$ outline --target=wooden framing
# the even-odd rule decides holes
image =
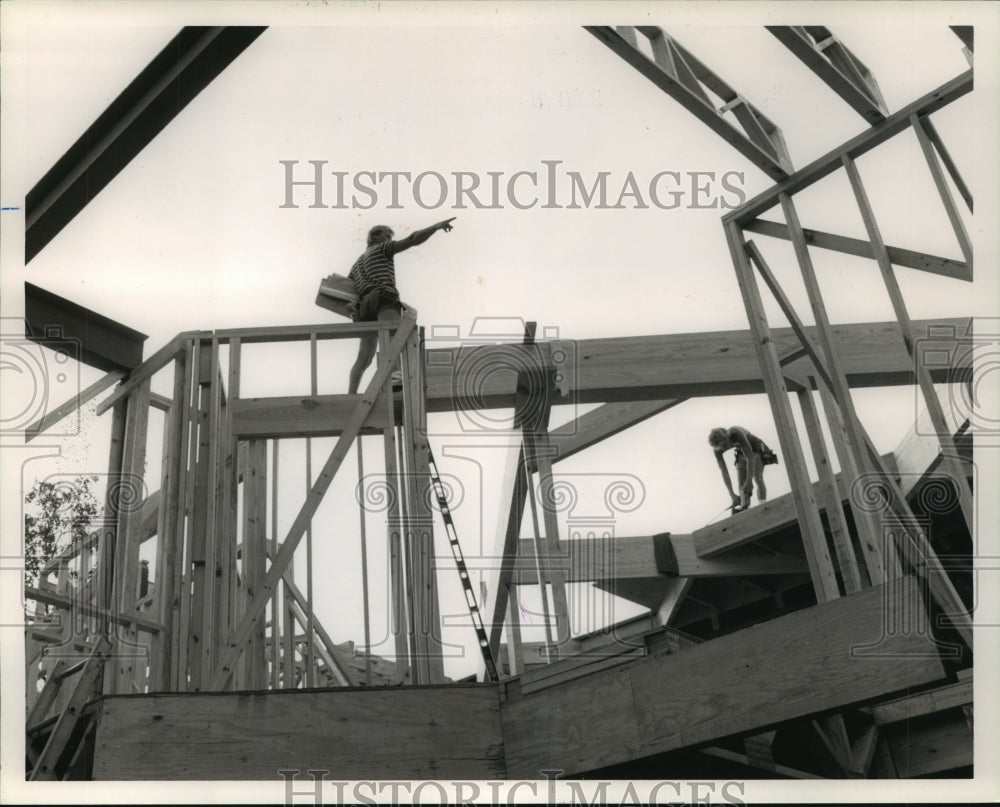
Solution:
[[[885,247],[892,264],[946,277],[971,282],[973,278],[970,266],[961,261],[892,246]],[[864,240],[803,228],[802,233],[808,245],[845,254],[872,259],[876,257],[872,244]],[[790,241],[791,236],[786,225],[763,219],[756,219],[742,226],[744,230]]]
[[[556,462],[567,458],[599,442],[627,429],[683,402],[684,399],[672,399],[663,401],[647,401],[604,404],[564,425],[548,431],[547,442],[556,449],[552,461]]]
[[[779,205],[781,195],[790,196],[809,187],[839,169],[843,155],[848,156],[855,160],[910,127],[912,114],[928,115],[957,100],[973,90],[973,72],[969,70],[890,115],[884,121],[837,147],[750,200],[740,207],[723,215],[723,226],[733,223],[740,226],[745,226],[773,207]]]
[[[944,469],[951,477],[969,533],[973,535],[975,515],[971,493],[966,482],[966,471],[960,462],[943,409],[927,369],[917,352],[915,338],[906,306],[859,173],[853,160],[845,155],[843,162],[865,224],[888,293],[901,330],[904,342],[913,361],[916,378],[923,397],[924,404],[940,443]],[[971,254],[966,257],[971,267]]]
[[[749,631],[734,633],[677,653],[645,660],[572,681],[560,687],[506,701],[501,707],[508,777],[538,778],[546,767],[579,775],[605,766],[746,731],[763,730],[776,723],[855,703],[943,678],[943,668],[934,654],[922,655],[926,640],[915,633],[899,632],[890,639],[899,654],[874,664],[853,657],[848,649],[864,635],[879,636],[884,615],[881,586],[776,619]],[[917,592],[913,581],[897,587],[889,608],[905,608]],[[704,690],[705,669],[714,671],[711,691]],[[566,744],[566,737],[580,738]]]
[[[884,120],[888,112],[877,83],[866,66],[826,28],[819,26],[767,26],[767,29],[856,111],[871,124],[877,124]]]
[[[973,253],[972,244],[959,211],[943,174],[939,160],[929,136],[924,127],[924,117],[914,112],[910,116],[910,124],[917,138],[934,182],[966,262],[971,271],[973,264]]]
[[[648,26],[629,27],[587,26],[587,30],[623,59],[634,67],[775,180],[784,179],[793,170],[779,129],[757,109],[679,43],[659,28]],[[648,58],[637,46],[634,30],[650,39],[655,59]],[[723,117],[726,111],[733,111],[742,130]],[[707,88],[722,101],[722,108],[717,108],[706,93]]]
[[[768,396],[776,422],[782,453],[792,481],[792,496],[803,537],[803,544],[819,602],[835,598],[839,595],[832,563],[827,548],[820,518],[805,464],[775,347],[764,313],[756,282],[746,254],[742,236],[734,225],[728,225],[727,232],[730,249],[751,327],[755,337],[754,346],[757,351],[759,364],[764,373]]]
[[[927,775],[971,766],[972,678],[945,679],[919,586],[925,586],[968,645],[972,622],[886,459],[877,456],[851,401],[852,388],[916,383],[923,393],[945,471],[956,485],[967,529],[972,532],[973,499],[934,386],[964,367],[922,367],[914,346],[937,325],[968,334],[969,319],[910,322],[893,265],[969,281],[973,270],[972,246],[946,177],[972,211],[973,197],[929,116],[972,90],[971,71],[889,115],[868,69],[823,27],[780,28],[771,31],[872,124],[872,128],[794,173],[779,128],[659,27],[587,29],[778,181],[774,186],[722,219],[750,327],[747,331],[580,341],[570,362],[553,362],[554,343],[480,346],[426,356],[411,311],[400,322],[183,332],[135,369],[96,409],[112,413],[109,471],[112,479],[142,488],[150,406],[165,412],[161,490],[127,499],[109,492],[103,527],[74,551],[85,565],[89,545],[99,545],[99,585],[71,587],[69,552],[54,560],[28,598],[57,607],[61,624],[33,624],[29,636],[29,688],[46,669],[50,680],[29,713],[29,734],[54,746],[27,749],[38,779],[55,771],[56,755],[82,771],[83,744],[62,754],[91,693],[173,693],[172,697],[110,697],[98,737],[105,776],[149,775],[248,778],[303,745],[350,770],[396,778],[451,777],[537,776],[552,767],[579,774],[693,745],[720,758],[790,775],[812,775],[775,761],[782,730],[820,750],[819,768],[839,776]],[[553,484],[553,464],[695,396],[767,394],[792,492],[693,534],[560,540],[556,513],[535,490]],[[524,377],[488,376],[475,405],[517,408],[520,443],[503,497],[489,640],[495,651],[506,627],[512,680],[497,688],[426,686],[445,682],[428,480],[427,413],[468,407],[455,367],[511,362],[530,367],[547,394],[535,417],[525,417]],[[356,439],[362,476],[361,435],[380,435],[393,502],[388,535],[396,679],[420,689],[326,693],[246,694],[246,690],[357,686],[359,667],[334,643],[313,612],[313,516]],[[916,135],[964,261],[885,245],[854,160],[908,128]],[[894,322],[838,325],[829,321],[810,246],[875,260],[895,311]],[[651,606],[641,625],[662,628],[657,639],[626,626],[593,661],[595,641],[571,637],[565,585],[585,581]],[[309,341],[309,395],[244,400],[240,394],[243,344]],[[378,334],[381,351],[374,377],[363,395],[318,395],[317,342]],[[794,195],[843,167],[869,237],[867,241],[803,228]],[[794,595],[800,607],[808,579],[819,604],[698,645],[664,626],[709,619],[716,630],[741,607]],[[306,438],[307,494],[282,542],[277,532],[279,440]],[[817,325],[805,327],[748,232],[790,241]],[[523,642],[516,594],[518,585],[541,585],[548,636],[544,644]],[[29,427],[29,440],[123,377],[113,372]],[[888,506],[878,514],[842,502],[865,475],[884,485]],[[598,409],[548,432],[552,403],[601,403]],[[235,727],[244,755],[218,764],[216,726]],[[792,327],[769,327],[756,276],[769,288]],[[312,479],[312,437],[338,437],[320,475]],[[789,393],[796,395],[819,480],[810,479]],[[322,739],[331,719],[355,732],[349,754]],[[244,723],[247,697],[272,732],[295,740],[260,743],[258,722]],[[143,575],[139,546],[155,539],[157,581]],[[152,392],[152,379],[172,364],[172,396]],[[60,696],[56,684],[80,669],[87,686]],[[114,633],[117,651],[100,670],[104,654],[103,633]],[[306,577],[295,579],[294,560],[304,537]],[[367,547],[363,546],[366,654],[368,646]],[[532,515],[533,538],[519,537],[526,507]],[[873,665],[856,653],[860,646],[886,655]],[[759,218],[780,205],[785,224]],[[702,685],[706,667],[718,676],[709,694]],[[404,376],[398,393],[388,377],[398,366]],[[648,38],[652,59],[638,48],[639,35]],[[392,749],[377,719],[392,725]],[[830,442],[843,470],[833,475]],[[365,683],[376,681],[367,657]],[[185,753],[164,755],[165,742]],[[69,654],[56,661],[51,645]]]
[[[459,779],[496,779],[505,777],[496,686],[454,684],[448,687],[381,687],[324,692],[224,693],[107,698],[97,736],[96,779],[123,780],[152,776],[159,780],[274,780],[281,769],[334,771],[346,779],[437,779],[446,770]]]
[[[691,397],[766,393],[764,376],[758,363],[752,330],[579,340],[567,381],[569,395],[552,400],[560,404],[663,401]],[[472,382],[467,374],[495,362],[500,366],[523,366],[532,360],[524,355],[527,345],[507,345],[462,347],[444,354],[429,349],[427,364],[427,411],[451,411],[473,403],[455,390],[476,388],[476,408],[513,408],[517,381],[512,373],[493,373]],[[831,326],[842,365],[852,388],[911,385],[913,369],[895,321]],[[966,333],[971,321],[968,317],[913,321],[914,330],[930,351],[939,341],[943,350],[950,346],[947,339],[934,336],[945,332]],[[792,328],[773,328],[770,333],[778,356],[793,354],[802,344]],[[968,356],[955,356],[961,367],[932,369],[934,381],[947,382],[955,371],[968,368]],[[782,365],[789,372],[810,374],[814,366],[804,355]],[[815,327],[803,328],[810,342],[815,340]],[[544,356],[542,370],[556,369]]]
[[[25,442],[29,442],[52,427],[71,414],[76,411],[113,384],[121,380],[124,374],[122,370],[112,370],[75,396],[27,427],[25,431]]]
[[[273,592],[282,574],[287,567],[309,521],[316,510],[350,446],[375,403],[377,392],[388,380],[392,365],[384,361],[378,368],[367,390],[350,419],[288,532],[276,556],[261,585],[262,592],[267,596],[269,592]],[[255,624],[263,616],[264,600],[260,599],[250,607],[233,630],[211,680],[213,689],[217,689],[226,683],[233,674],[233,666],[242,652]],[[388,349],[388,355],[396,355],[403,347],[414,325],[413,319],[404,318]]]

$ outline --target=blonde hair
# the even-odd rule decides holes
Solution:
[[[709,444],[715,448],[728,442],[729,436],[729,430],[721,427],[716,427],[711,430],[708,439]]]
[[[392,229],[385,225],[376,225],[370,229],[367,239],[367,246],[371,246],[384,240],[388,237],[390,239],[393,237],[394,233]]]

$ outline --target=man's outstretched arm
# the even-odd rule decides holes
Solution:
[[[398,241],[394,242],[394,253],[402,252],[409,248],[426,242],[433,234],[439,230],[450,232],[452,228],[451,222],[456,219],[452,218],[434,224],[426,228],[416,231],[408,236]]]

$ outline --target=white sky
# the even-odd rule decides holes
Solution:
[[[374,210],[308,209],[308,190],[298,189],[299,209],[284,209],[283,161],[329,160],[328,171],[543,172],[545,159],[590,178],[609,170],[613,197],[631,170],[642,184],[658,171],[743,172],[747,197],[772,186],[765,174],[579,26],[582,22],[659,24],[781,127],[796,169],[867,128],[867,124],[761,26],[775,22],[825,24],[870,68],[892,112],[969,68],[959,41],[946,26],[977,19],[977,89],[933,118],[983,210],[996,212],[994,160],[996,133],[995,7],[959,4],[798,6],[792,21],[760,4],[664,4],[639,8],[533,4],[517,8],[445,4],[423,7],[419,17],[405,4],[317,9],[290,3],[276,16],[268,4],[133,4],[4,4],[5,139],[2,204],[20,207],[26,192],[183,24],[270,22],[272,26],[215,80],[31,262],[22,268],[23,210],[4,212],[3,316],[15,316],[25,279],[148,334],[146,356],[183,330],[339,321],[313,304],[319,278],[332,271],[346,273],[372,224],[387,223],[400,235],[455,214],[455,230],[397,259],[398,285],[426,328],[456,324],[466,334],[477,316],[522,317],[571,339],[747,328],[717,209],[637,210],[422,210],[404,194],[405,208],[388,211],[386,186]],[[645,487],[645,503],[615,523],[618,536],[691,531],[716,517],[727,500],[705,438],[712,425],[741,423],[778,447],[766,396],[692,400],[557,466],[559,474],[635,475]],[[961,256],[911,131],[858,161],[887,243],[956,258]],[[361,641],[360,619],[344,612],[344,592],[357,593],[354,533],[332,534],[345,518],[352,523],[350,480],[338,479],[317,525],[317,609],[334,639]],[[905,269],[897,272],[913,318],[997,314],[993,214],[965,221],[977,244],[977,282],[964,284]],[[472,438],[433,437],[441,471],[459,477],[469,496],[456,515],[463,544],[492,539],[503,459],[482,459],[482,474],[448,452],[479,458]],[[874,263],[816,250],[813,254],[833,322],[888,320],[893,315]],[[62,459],[26,465],[6,458],[5,504],[16,503],[17,487],[49,473],[104,472],[106,426],[76,438],[35,442],[59,447]],[[845,179],[838,174],[795,198],[803,226],[863,238],[865,232]],[[261,348],[244,354],[244,395],[307,393],[307,353],[301,347],[293,360]],[[859,391],[855,400],[878,449],[891,451],[912,425],[913,390]],[[788,244],[755,238],[806,322],[809,310]],[[320,392],[345,391],[349,355],[322,346]],[[290,522],[298,505],[291,490],[282,490],[281,518]],[[768,471],[770,496],[788,491],[782,471]],[[333,445],[329,440],[314,442],[317,469]],[[461,601],[456,578],[442,590],[447,603]],[[151,440],[150,469],[158,467],[158,437]],[[772,327],[786,324],[775,306],[769,305]],[[433,418],[430,428],[451,431],[447,419]],[[448,670],[457,676],[472,671],[461,662]]]

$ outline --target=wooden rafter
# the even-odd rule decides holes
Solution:
[[[654,55],[653,60],[637,47],[635,36],[628,27],[586,26],[587,30],[683,106],[775,180],[782,180],[793,170],[780,130],[762,113],[673,38],[657,27],[641,26],[634,29],[650,39]],[[722,106],[717,108],[706,93],[706,87],[722,100]],[[723,114],[731,110],[740,125],[733,125]]]
[[[649,401],[614,403],[607,403],[553,430],[548,433],[549,443],[557,449],[552,462],[566,459],[576,453],[681,403],[685,399],[670,399],[662,401]]]
[[[884,120],[888,112],[877,83],[868,68],[836,37],[827,29],[821,26],[766,26],[769,31],[854,109],[871,124],[876,124]]]

